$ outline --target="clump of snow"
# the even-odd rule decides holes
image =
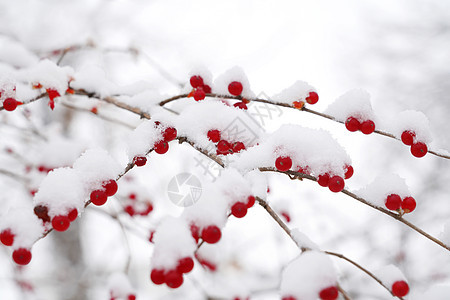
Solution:
[[[297,125],[291,125],[285,124],[271,134],[263,141],[258,145],[251,148],[245,152],[231,165],[243,171],[247,171],[259,167],[274,167],[276,158],[280,156],[289,156],[292,160],[293,164],[291,170],[296,170],[300,167],[309,167],[312,173],[316,175],[327,173],[344,177],[344,170],[346,165],[351,165],[351,160],[347,153],[331,135],[326,131],[307,128]]]
[[[192,257],[196,248],[196,243],[191,234],[188,223],[182,218],[166,217],[157,228],[154,237],[154,245],[155,245],[151,263],[152,268],[157,269],[165,269],[167,270],[176,268],[179,259],[186,257]]]
[[[100,95],[101,97],[106,96],[113,94],[117,91],[117,85],[108,79],[104,70],[100,66],[92,65],[86,65],[78,71],[73,75],[74,80],[71,83],[71,87],[77,89],[83,89],[89,92],[94,92]]]
[[[82,174],[71,168],[58,168],[48,173],[40,185],[39,189],[34,198],[34,206],[41,205],[46,206],[50,209],[48,213],[51,218],[58,215],[67,215],[71,209],[76,208],[79,212],[83,210],[84,206],[84,201],[87,196],[87,192],[83,184]]]
[[[317,92],[315,88],[306,82],[298,80],[294,84],[277,94],[273,95],[270,99],[276,102],[281,103],[291,104],[295,101],[301,101],[306,102],[306,97],[308,97],[310,92]]]
[[[355,191],[356,194],[362,197],[371,203],[377,206],[381,207],[385,207],[385,201],[388,195],[393,194],[399,195],[402,199],[411,195],[405,180],[396,174],[384,174],[379,176],[371,183],[364,187],[359,190]]]
[[[214,89],[213,82],[213,76],[209,69],[204,66],[198,65],[192,68],[188,75],[189,76],[188,80],[189,81],[192,76],[201,76],[203,80],[204,85],[207,85]],[[188,81],[188,88],[191,91],[192,87]]]
[[[37,166],[44,166],[48,168],[53,168],[71,166],[74,162],[80,155],[84,149],[83,144],[78,141],[69,140],[61,138],[52,138],[51,140],[47,141],[41,145],[36,149],[37,154],[35,159],[33,160]]]
[[[319,251],[320,250],[319,246],[312,241],[311,242],[310,238],[303,233],[297,228],[295,228],[291,230],[291,235],[295,241],[297,245],[301,248],[306,248]]]
[[[73,77],[74,71],[71,67],[67,66],[61,67],[57,65],[53,62],[47,59],[41,61],[32,67],[29,68],[22,71],[19,77],[21,77],[32,84],[36,84],[40,83],[44,88],[51,88],[57,90],[60,95],[64,95],[68,87],[68,84],[71,78]]]
[[[3,47],[0,47],[0,61],[8,62],[10,64],[16,67],[20,67],[21,68],[25,67],[30,66],[38,62],[38,57],[33,53],[26,48],[21,44],[14,40],[3,35],[0,39],[0,43]]]
[[[43,234],[45,229],[42,225],[42,223],[33,212],[32,206],[18,206],[12,208],[0,217],[0,232],[4,230],[9,228],[15,236],[13,246],[12,244],[13,249],[24,248],[31,248],[35,241]]]
[[[391,264],[379,269],[375,272],[374,272],[377,277],[382,281],[384,285],[390,289],[391,289],[393,284],[397,281],[403,281],[407,282],[406,278],[405,277],[401,271],[395,266]]]
[[[443,230],[441,234],[441,239],[445,244],[450,246],[450,221],[449,221],[445,223],[444,226]]]
[[[337,282],[337,277],[336,272],[330,259],[326,254],[316,251],[306,251],[291,262],[289,264],[282,272],[281,284],[280,288],[281,296],[293,296],[298,299],[307,300],[315,300],[319,298],[319,294],[321,290],[329,287],[336,286]]]
[[[221,131],[221,138],[231,142],[235,142],[239,141],[244,143],[247,148],[257,143],[259,139],[263,134],[261,127],[248,112],[234,107],[230,107],[220,102],[214,101],[205,100],[193,103],[182,111],[176,120],[176,127],[180,136],[185,136],[196,143],[199,146],[205,149],[214,147],[214,144],[208,140],[207,135],[209,130],[217,129]]]
[[[435,285],[431,286],[428,290],[423,293],[415,294],[416,295],[411,295],[411,299],[414,300],[421,300],[425,299],[436,300],[448,300],[450,293],[450,286],[449,284],[445,285],[444,284],[440,285]]]
[[[415,134],[414,142],[423,142],[427,144],[432,141],[432,137],[428,118],[421,112],[412,110],[407,110],[395,115],[395,119],[392,120],[389,124],[389,131],[393,134],[400,139],[403,132],[407,130],[414,132]]]
[[[345,122],[347,118],[352,117],[356,118],[361,122],[368,120],[372,120],[377,125],[377,119],[373,111],[370,100],[370,94],[366,91],[362,89],[354,89],[347,92],[341,96],[336,99],[325,111],[325,113],[333,116],[336,120],[340,121]]]
[[[111,274],[108,280],[108,285],[110,293],[111,298],[113,298],[117,300],[128,300],[128,296],[130,295],[134,295],[134,290],[129,280],[128,276],[126,276],[126,274],[120,272],[116,272],[116,273]]]
[[[86,189],[90,191],[100,188],[104,182],[113,179],[115,180],[122,170],[122,168],[118,162],[111,157],[107,151],[97,148],[99,149],[90,149],[84,152],[75,162],[73,166],[74,170],[78,173]]]
[[[249,81],[242,68],[235,66],[222,74],[216,78],[212,87],[216,93],[226,95],[230,95],[228,90],[228,86],[231,82],[236,81],[240,82],[243,86],[243,90],[241,96],[248,99],[256,97],[255,95],[251,90]]]
[[[267,180],[267,174],[262,173],[258,170],[252,170],[244,175],[244,177],[250,184],[251,188],[251,192],[255,197],[266,198],[267,194],[268,181]]]
[[[127,97],[118,97],[118,99],[134,107],[137,107],[144,110],[148,110],[153,106],[158,105],[159,107],[159,102],[160,102],[170,97],[160,94],[159,92],[152,90],[147,90],[130,97],[126,96]]]
[[[145,120],[134,130],[130,134],[128,138],[127,148],[126,152],[130,160],[137,156],[143,156],[151,149],[152,149],[155,143],[163,139],[161,129],[155,125],[154,121],[150,120]]]

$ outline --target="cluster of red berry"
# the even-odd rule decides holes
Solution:
[[[322,300],[333,300],[337,299],[339,294],[338,289],[336,286],[332,286],[322,289],[319,293],[319,298]],[[289,296],[284,296],[283,295],[282,300],[300,300],[295,297],[291,295],[287,295]]]
[[[209,225],[202,228],[198,227],[194,222],[190,226],[191,235],[195,240],[198,244],[200,238],[205,242],[210,244],[214,244],[216,243],[220,240],[222,235],[221,230],[218,226],[214,225]]]
[[[248,196],[245,202],[239,201],[234,203],[231,207],[231,214],[237,218],[243,218],[247,213],[248,209],[252,207],[255,203],[256,198],[252,195],[251,195],[249,196]]]
[[[312,91],[311,93],[310,91],[308,97],[306,97],[304,102],[303,100],[294,101],[293,104],[293,106],[298,109],[302,109],[304,106],[306,101],[309,104],[314,104],[318,102],[319,98],[318,94],[316,92]]]
[[[14,250],[12,256],[14,262],[20,265],[26,265],[31,261],[32,255],[30,249],[24,248],[21,247]],[[14,232],[10,228],[6,228],[0,232],[0,241],[6,246],[13,246],[16,234],[15,236]]]
[[[108,197],[112,196],[117,192],[118,188],[117,182],[114,180],[111,180],[107,181],[102,184],[102,188],[92,191],[90,195],[90,201],[95,205],[100,206],[106,203]]]
[[[208,131],[207,136],[209,140],[216,144],[216,154],[219,155],[226,155],[240,152],[241,151],[246,149],[245,145],[241,142],[239,141],[232,143],[222,139],[220,131],[216,129],[212,129]]]
[[[354,132],[359,130],[360,131],[364,134],[370,134],[374,132],[375,130],[375,123],[371,120],[362,120],[361,118],[353,116],[351,116],[347,118],[345,122],[345,126],[349,131]]]
[[[153,204],[149,201],[138,201],[137,197],[135,193],[132,193],[128,195],[129,202],[128,200],[127,203],[124,207],[124,211],[132,217],[136,215],[145,216],[149,215],[153,210]]]
[[[420,158],[426,155],[428,151],[427,145],[423,142],[419,141],[417,141],[417,138],[415,132],[410,130],[406,130],[402,132],[401,138],[402,142],[406,145],[411,147],[410,150],[412,155],[416,157]]]
[[[157,268],[152,269],[150,276],[151,280],[154,284],[160,285],[165,283],[168,287],[172,288],[176,288],[180,287],[183,283],[183,275],[192,271],[194,266],[194,260],[189,256],[178,259],[177,266],[173,269],[165,270],[167,269],[155,269]]]
[[[406,197],[402,200],[402,198],[397,194],[391,194],[386,197],[385,201],[385,205],[389,210],[400,211],[400,207],[402,209],[403,213],[409,213],[413,211],[416,207],[416,202],[414,198],[410,196]]]
[[[132,294],[129,294],[126,299],[127,300],[136,300],[136,295]],[[111,291],[110,296],[110,300],[118,300],[118,299]]]
[[[162,133],[163,139],[159,141],[158,141],[154,144],[153,149],[156,153],[160,154],[164,154],[168,151],[169,147],[169,142],[173,140],[177,137],[177,132],[176,128],[172,127],[166,127]],[[136,166],[140,167],[145,165],[148,159],[144,156],[136,156],[133,158],[133,162]],[[155,121],[155,125],[157,128],[161,126],[161,122]]]
[[[345,174],[343,178],[339,176],[328,173],[320,174],[317,176],[317,180],[320,186],[327,187],[333,192],[337,193],[343,190],[345,186],[345,182],[344,179],[349,179],[353,175],[354,171],[352,166],[348,165],[344,167]],[[275,166],[278,171],[285,172],[291,169],[293,164],[292,159],[288,156],[279,156],[275,162]],[[308,166],[298,166],[296,172],[302,173],[307,175],[311,175],[311,171],[310,171]]]

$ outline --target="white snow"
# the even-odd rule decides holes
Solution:
[[[123,273],[119,272],[116,272],[111,274],[108,280],[108,285],[111,296],[118,300],[128,300],[128,296],[132,294],[134,294],[134,290],[131,284],[127,275]]]
[[[255,97],[255,94],[251,90],[249,81],[242,68],[235,66],[217,77],[212,88],[214,91],[216,93],[224,95],[230,95],[228,90],[228,86],[231,82],[236,81],[240,82],[243,86],[243,90],[241,95],[242,97],[250,99]]]
[[[416,136],[415,137],[414,142],[423,142],[427,144],[431,142],[432,138],[429,121],[427,117],[422,112],[411,110],[406,110],[395,115],[395,117],[389,123],[388,131],[395,135],[399,140],[404,130],[409,130],[414,132]]]
[[[308,236],[301,232],[298,228],[295,228],[291,230],[291,234],[297,245],[302,248],[308,248],[312,250],[316,250],[318,251],[320,250],[319,246],[312,241]]]
[[[270,99],[275,102],[284,103],[292,105],[293,101],[302,101],[306,103],[305,99],[309,96],[309,92],[317,92],[315,88],[306,82],[298,80],[294,84],[277,94],[273,95]]]
[[[130,134],[128,138],[127,149],[127,155],[131,161],[135,156],[143,156],[151,149],[152,149],[155,143],[163,139],[161,129],[157,128],[153,120],[145,120],[134,130]]]
[[[348,117],[355,117],[361,122],[368,120],[372,120],[377,125],[377,118],[372,108],[370,100],[370,94],[366,91],[362,89],[352,89],[339,97],[331,104],[328,107],[324,112],[327,114],[331,115],[336,119],[340,121],[345,122]]]
[[[403,281],[407,282],[406,278],[405,277],[398,267],[395,266],[391,264],[381,268],[374,272],[377,277],[382,281],[384,285],[390,289],[391,289],[393,284],[397,281]]]

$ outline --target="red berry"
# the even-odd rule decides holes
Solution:
[[[346,167],[345,165],[345,173],[344,178],[347,179],[351,178],[353,176],[354,172],[354,170],[352,166],[351,165],[347,165]]]
[[[305,102],[303,101],[294,101],[293,104],[294,108],[299,109],[301,110],[304,106]]]
[[[405,197],[402,202],[401,207],[405,213],[409,213],[415,210],[416,206],[416,202],[414,198],[412,197]]]
[[[236,217],[236,218],[240,218],[244,217],[247,213],[247,204],[246,204],[242,202],[236,202],[236,203],[232,205],[231,210],[232,215]]]
[[[238,102],[233,105],[233,106],[238,108],[240,109],[247,110],[248,108],[246,104],[247,103],[242,102]]]
[[[220,141],[221,134],[219,130],[213,129],[215,130],[209,130],[207,134],[208,139],[214,143],[216,143]]]
[[[60,97],[60,93],[56,90],[52,88],[48,88],[47,90],[46,88],[46,91],[50,100],[53,101],[55,97]]]
[[[181,274],[175,270],[171,270],[165,274],[165,281],[168,287],[176,289],[174,288],[176,288],[180,287],[183,283],[183,278],[182,274]]]
[[[292,161],[290,157],[283,156],[276,158],[275,165],[276,169],[282,172],[288,171],[292,166]]]
[[[200,236],[200,230],[198,226],[194,224],[191,224],[190,227],[191,234],[193,238],[194,238],[197,243],[198,243]]]
[[[392,288],[392,292],[395,296],[402,297],[407,295],[409,291],[409,287],[407,283],[404,281],[397,281],[393,283]]]
[[[221,231],[218,227],[214,225],[210,225],[210,226],[203,228],[202,233],[201,231],[201,236],[204,241],[211,244],[217,243],[220,240],[221,236]]]
[[[329,179],[328,188],[329,186],[330,191],[335,192],[335,193],[340,192],[344,189],[345,185],[344,179],[342,177],[338,176],[334,176]]]
[[[284,296],[283,295],[282,300],[298,300],[293,296],[289,295],[288,296]]]
[[[134,216],[135,215],[135,211],[132,205],[127,205],[126,207],[125,205],[124,211],[130,215],[130,216]]]
[[[224,140],[220,140],[217,145],[217,153],[225,155],[230,154],[232,147],[230,143]]]
[[[146,209],[143,211],[139,213],[142,216],[146,216],[152,212],[153,210],[153,205],[150,203],[145,204],[147,205]]]
[[[333,286],[321,290],[319,294],[320,299],[323,300],[334,300],[338,298],[338,291],[337,287]]]
[[[134,193],[130,193],[128,197],[128,198],[132,200],[136,200],[136,194]]]
[[[232,146],[232,151],[235,153],[237,153],[241,151],[241,150],[245,150],[246,149],[244,144],[241,142],[235,142]]]
[[[165,141],[160,141],[154,145],[154,149],[156,153],[160,154],[164,154],[168,151],[169,147],[168,143]]]
[[[167,127],[163,133],[163,135],[164,141],[169,142],[173,140],[177,137],[177,130],[175,128],[171,127],[168,128]]]
[[[346,127],[349,131],[354,132],[359,130],[361,126],[360,122],[355,118],[354,117],[350,117],[346,119],[345,125]]]
[[[4,100],[3,104],[3,108],[7,111],[14,111],[17,107],[19,103],[18,101],[17,101],[13,98],[8,98]]]
[[[151,230],[149,240],[149,242],[154,243],[153,238],[154,240],[155,230]]]
[[[12,246],[13,244],[15,235],[12,233],[11,229],[8,228],[4,230],[0,233],[0,239],[1,243],[2,243],[6,246]]]
[[[107,195],[105,191],[106,190],[95,190],[91,192],[90,197],[90,201],[95,205],[100,206],[106,203],[107,199]]]
[[[134,294],[130,294],[130,296],[129,294],[127,299],[130,300],[136,300],[136,296]]]
[[[326,174],[322,174],[318,176],[318,180],[317,180],[320,186],[324,187],[328,187],[329,183],[330,177],[328,173],[324,173]]]
[[[34,212],[38,218],[42,220],[44,222],[50,222],[50,217],[48,214],[48,207],[47,207],[43,205],[36,205],[38,206],[34,207]]]
[[[140,167],[145,165],[147,161],[147,158],[144,156],[136,156],[135,158],[134,156],[133,162],[136,166]]]
[[[181,258],[178,262],[178,264],[176,268],[176,271],[180,273],[188,273],[192,270],[194,266],[194,262],[192,258],[190,257],[183,257],[185,258]]]
[[[315,92],[310,92],[308,97],[305,98],[306,102],[310,104],[314,104],[318,102],[319,98],[318,94]]]
[[[31,260],[32,256],[31,251],[25,248],[20,248],[13,251],[12,257],[15,263],[16,263],[20,265],[28,265]]]
[[[385,206],[390,210],[398,210],[401,206],[401,201],[402,203],[400,196],[396,194],[391,194],[386,198],[385,202]]]
[[[70,210],[67,216],[70,221],[71,222],[75,221],[78,216],[78,210],[75,208],[74,208]]]
[[[194,91],[193,96],[196,101],[199,101],[205,99],[206,95],[203,89],[202,88],[198,88]]]
[[[165,274],[164,270],[158,269],[153,269],[151,272],[150,277],[152,282],[155,284],[159,285],[164,283],[165,281]]]
[[[232,81],[228,86],[228,90],[230,93],[231,94],[235,96],[239,96],[242,92],[243,91],[243,87],[241,83],[237,81]]]
[[[375,130],[375,124],[374,122],[370,120],[367,120],[363,122],[362,121],[360,129],[363,134],[370,134],[374,132]]]
[[[118,189],[118,186],[116,181],[112,179],[108,181],[103,184],[103,188],[105,189],[106,196],[111,196],[115,195]]]
[[[208,85],[203,85],[203,89],[206,94],[207,92],[207,94],[212,92],[212,90],[210,86]]]
[[[412,155],[418,158],[420,158],[426,155],[427,151],[428,151],[427,146],[425,143],[419,142],[417,143],[415,143],[412,145],[410,150],[411,150]]]
[[[60,231],[61,232],[65,231],[69,228],[70,224],[70,221],[68,217],[67,216],[57,215],[59,216],[55,216],[52,220],[52,226],[56,231]]]
[[[286,212],[282,212],[279,214],[284,217],[287,223],[289,223],[291,220],[290,215]]]
[[[404,144],[409,146],[413,145],[414,141],[415,134],[414,132],[409,130],[404,130],[401,136],[401,139]]]
[[[249,195],[251,196],[248,196],[247,201],[247,208],[249,208],[253,207],[253,204],[254,206],[256,200],[254,196],[253,195]]]
[[[203,82],[203,78],[201,76],[195,75],[190,78],[190,83],[193,88],[202,87],[204,83]]]

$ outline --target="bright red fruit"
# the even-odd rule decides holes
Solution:
[[[236,218],[240,218],[244,217],[247,213],[247,204],[246,204],[242,202],[236,202],[236,203],[232,205],[231,210],[232,215],[236,217]]]
[[[351,165],[347,165],[346,167],[345,165],[345,173],[344,178],[347,179],[351,178],[353,176],[354,172],[354,170],[352,166]]]
[[[388,195],[385,201],[385,203],[386,207],[390,210],[398,210],[401,206],[401,201],[402,203],[400,196],[396,194],[392,194]]]
[[[245,150],[246,149],[244,144],[241,142],[235,142],[232,146],[232,151],[235,153],[237,153],[241,151],[241,150]]]
[[[320,186],[324,187],[328,187],[329,182],[330,178],[329,174],[327,173],[323,174],[322,174],[318,176],[318,178],[317,182],[318,182]]]
[[[108,181],[103,184],[103,188],[105,189],[106,196],[111,196],[115,195],[118,190],[118,186],[116,181],[112,179]]]
[[[165,274],[165,281],[168,287],[176,289],[174,288],[176,288],[180,287],[183,283],[183,278],[182,274],[181,274],[175,270],[171,270]]]
[[[402,202],[401,207],[405,213],[409,213],[415,210],[416,206],[416,202],[414,198],[412,197],[405,197]]]
[[[395,296],[402,297],[407,295],[409,291],[409,287],[407,283],[404,281],[396,281],[392,286],[392,292]]]
[[[214,143],[216,143],[220,141],[221,134],[219,130],[213,129],[211,130],[209,130],[207,134],[208,139]]]
[[[190,227],[191,234],[193,238],[194,238],[197,243],[198,243],[200,236],[200,230],[198,226],[194,224],[191,224]]]
[[[124,211],[130,215],[130,216],[134,216],[135,215],[135,211],[132,205],[127,205],[126,207],[125,205]]]
[[[414,143],[411,147],[411,149],[410,149],[413,156],[420,158],[426,155],[427,151],[428,151],[427,146],[425,143],[419,142],[418,143]]]
[[[249,195],[251,196],[248,196],[247,201],[247,208],[249,208],[253,207],[253,204],[254,206],[256,200],[254,196],[253,195]]]
[[[404,130],[401,136],[401,139],[404,144],[409,146],[413,145],[415,134],[415,133],[409,130]]]
[[[67,216],[68,218],[71,222],[75,221],[78,216],[78,212],[76,208],[74,208],[70,210]]]
[[[360,128],[361,132],[364,134],[370,134],[374,132],[375,130],[375,124],[374,122],[370,120],[365,120],[367,121],[362,122]]]
[[[225,155],[230,154],[231,151],[229,150],[232,150],[232,145],[228,142],[224,140],[220,140],[217,145],[217,153]]]
[[[328,186],[330,190],[331,191],[336,193],[341,191],[344,189],[345,185],[344,179],[342,177],[338,176],[334,176],[329,179],[329,181]]]
[[[34,207],[34,212],[36,216],[44,222],[50,222],[50,217],[48,214],[48,207],[43,205],[38,205]]]
[[[206,95],[205,91],[201,88],[198,88],[194,91],[193,96],[196,101],[199,101],[205,99]]]
[[[333,286],[321,290],[319,294],[320,299],[323,300],[334,300],[338,298],[338,291],[337,287]]]
[[[197,75],[195,75],[190,78],[190,83],[193,88],[202,87],[204,83],[202,77]]]
[[[168,128],[167,127],[163,133],[163,135],[164,141],[169,142],[173,140],[177,137],[177,130],[175,128],[171,127]]]
[[[31,260],[32,256],[31,251],[25,248],[20,248],[13,251],[12,257],[15,263],[16,263],[20,265],[28,265]]]
[[[127,300],[136,300],[136,296],[134,294],[130,294],[130,296],[129,294]]]
[[[201,233],[201,236],[204,241],[211,244],[217,243],[220,240],[221,236],[221,231],[218,227],[214,225],[211,225],[204,228],[203,229]]]
[[[281,212],[280,214],[284,217],[287,223],[288,223],[292,220],[291,219],[290,215],[286,212]]]
[[[106,203],[107,199],[107,195],[105,191],[106,190],[95,190],[91,192],[90,197],[90,201],[95,205],[100,206]]]
[[[282,172],[288,171],[292,166],[292,161],[290,157],[286,156],[281,156],[276,159],[275,164],[276,169]]]
[[[360,130],[361,124],[357,119],[353,117],[348,117],[345,123],[346,128],[350,131],[353,132]]]
[[[188,273],[192,270],[194,266],[194,262],[192,258],[190,257],[183,257],[185,258],[181,258],[178,262],[178,264],[176,268],[176,271],[180,273]]]
[[[243,91],[243,87],[241,83],[237,81],[232,81],[228,86],[228,90],[230,93],[231,94],[235,96],[239,96],[242,92]]]
[[[57,215],[59,216],[55,216],[52,220],[52,226],[56,231],[60,231],[61,232],[65,231],[69,228],[70,224],[70,221],[68,217],[67,216]]]
[[[233,106],[238,108],[240,109],[247,110],[248,108],[246,104],[247,103],[242,102],[238,102],[233,105]]]
[[[3,108],[7,111],[14,111],[17,107],[19,104],[19,102],[13,98],[8,98],[4,100],[3,104]]]
[[[294,296],[288,295],[290,296],[284,296],[283,295],[282,300],[297,300]]]
[[[159,285],[164,283],[165,281],[165,271],[161,269],[153,269],[151,272],[150,277],[152,282],[155,284]]]
[[[202,87],[205,93],[207,93],[207,94],[212,92],[212,90],[210,86],[208,85],[203,85],[203,87]]]
[[[314,104],[318,102],[319,98],[318,94],[315,92],[310,92],[308,97],[305,98],[306,102],[310,104]]]
[[[6,246],[12,246],[13,244],[15,235],[12,233],[11,229],[8,228],[4,230],[0,233],[0,239],[1,243],[2,243]]]
[[[140,167],[145,165],[147,161],[147,158],[144,156],[136,156],[135,158],[134,156],[133,162],[136,166]]]
[[[159,141],[154,145],[154,149],[156,153],[160,154],[164,154],[168,151],[169,147],[168,143],[165,141]]]

